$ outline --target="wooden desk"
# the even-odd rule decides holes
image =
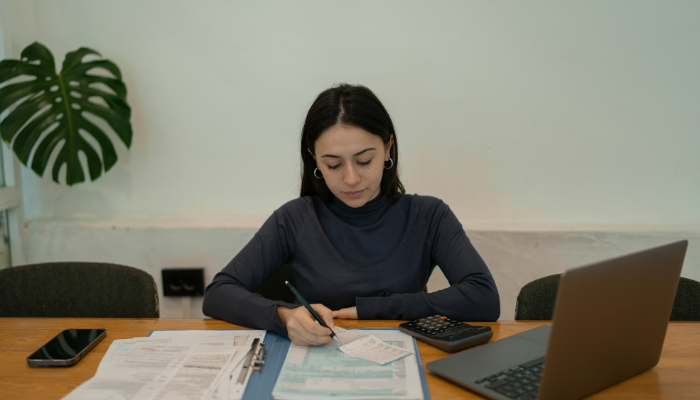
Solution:
[[[113,340],[146,336],[154,330],[201,329],[236,329],[240,327],[219,320],[203,319],[140,319],[0,318],[0,398],[4,400],[11,399],[59,399],[93,376],[104,354]],[[659,364],[650,370],[590,397],[596,399],[700,399],[700,322],[676,322],[670,324]],[[107,328],[107,337],[76,365],[68,368],[30,368],[26,362],[26,357],[62,330],[70,328]],[[467,399],[477,399],[482,398],[427,371],[426,375],[432,400]],[[494,332],[493,340],[497,340],[537,326],[543,322],[529,322],[501,321],[503,322],[481,324],[491,326]],[[336,320],[337,325],[345,328],[372,327],[396,327],[400,321],[354,321]],[[419,349],[424,364],[449,354],[419,341]]]

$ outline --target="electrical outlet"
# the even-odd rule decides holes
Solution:
[[[190,296],[204,296],[204,268],[175,268],[173,269],[162,269],[162,279],[164,296],[173,296],[177,297]]]

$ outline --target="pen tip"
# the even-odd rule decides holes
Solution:
[[[286,281],[285,280],[285,284],[288,284],[290,282]]]

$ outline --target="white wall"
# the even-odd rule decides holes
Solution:
[[[135,135],[132,150],[120,150],[121,160],[113,170],[93,184],[68,188],[25,172],[27,218],[80,217],[96,218],[266,215],[297,193],[298,167],[297,143],[304,114],[318,92],[341,81],[366,84],[385,101],[396,123],[408,191],[437,195],[453,206],[463,221],[681,223],[700,223],[700,162],[698,158],[700,115],[700,52],[696,51],[700,30],[700,3],[631,1],[562,3],[375,1],[344,2],[226,1],[5,1],[3,20],[7,56],[15,56],[34,39],[46,44],[60,61],[65,53],[81,46],[92,47],[119,64],[129,85]]]
[[[278,206],[297,195],[299,166],[297,144],[304,115],[317,93],[337,82],[364,83],[384,101],[395,122],[400,146],[403,179],[408,192],[440,196],[452,207],[468,231],[520,231],[524,230],[561,232],[559,244],[574,255],[576,246],[568,244],[566,233],[593,223],[604,227],[594,232],[633,231],[640,225],[677,233],[694,231],[700,224],[700,162],[698,157],[700,117],[700,52],[696,51],[700,30],[700,3],[692,1],[540,2],[422,1],[286,2],[190,1],[0,0],[6,56],[15,57],[35,39],[50,47],[59,64],[64,54],[82,46],[92,47],[121,66],[133,111],[134,140],[131,151],[117,145],[120,162],[98,181],[69,188],[24,170],[25,207],[30,226],[30,260],[54,259],[73,255],[45,250],[45,228],[58,220],[91,230],[82,220],[124,227],[124,241],[148,248],[152,243],[132,242],[130,226],[179,229],[178,244],[160,253],[165,260],[185,257],[186,229],[255,228]],[[101,249],[74,257],[107,258]],[[520,254],[524,257],[538,257],[534,247]],[[512,271],[495,258],[491,267]],[[114,262],[129,258],[120,253],[109,255]],[[209,252],[204,240],[201,255]]]

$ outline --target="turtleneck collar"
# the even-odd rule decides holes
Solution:
[[[373,220],[385,210],[389,206],[393,203],[392,199],[380,193],[378,196],[361,207],[355,208],[349,206],[334,196],[328,204],[329,209],[335,214],[348,222],[361,223],[370,222],[367,220]]]

